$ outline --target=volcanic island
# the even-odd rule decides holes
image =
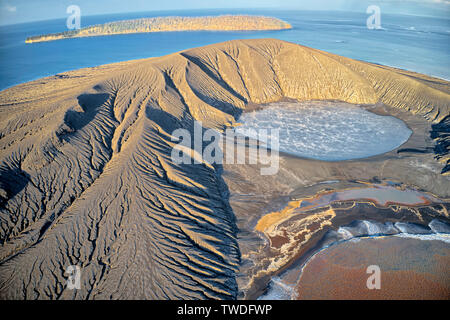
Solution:
[[[159,57],[117,63],[63,73],[14,86],[0,92],[0,299],[256,299],[265,293],[271,279],[289,268],[294,268],[338,234],[338,229],[357,220],[370,220],[391,234],[401,230],[439,232],[449,220],[449,124],[450,86],[448,81],[412,72],[355,60],[276,39],[232,40]],[[223,131],[234,126],[241,114],[279,102],[299,103],[319,101],[356,105],[378,114],[396,116],[413,131],[407,142],[390,152],[352,161],[322,161],[281,153],[278,173],[271,175],[260,175],[261,164],[176,164],[170,157],[175,143],[172,134],[177,129],[193,131],[195,122],[201,123],[204,129]],[[81,268],[81,289],[68,289],[66,269],[69,265]],[[347,227],[354,234],[364,234],[364,223]],[[244,153],[252,145],[244,144],[239,146]]]
[[[292,29],[292,26],[288,23],[276,18],[263,16],[241,15],[222,15],[220,16],[180,17],[176,16],[145,18],[129,20],[116,21],[98,25],[90,26],[79,29],[56,33],[33,36],[27,38],[25,43],[32,43],[59,40],[73,38],[89,37],[139,33],[169,32],[180,31],[252,31]]]

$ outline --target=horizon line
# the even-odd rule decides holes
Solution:
[[[133,14],[151,12],[172,12],[179,11],[184,12],[197,11],[220,10],[248,10],[252,11],[263,10],[278,10],[276,11],[293,10],[307,12],[309,11],[314,12],[341,12],[362,13],[366,14],[366,12],[360,10],[338,9],[329,10],[315,9],[310,9],[306,10],[293,7],[280,7],[276,6],[276,7],[244,8],[210,8],[188,9],[180,9],[158,10],[129,11],[124,12],[91,14],[83,15],[86,17],[107,16],[112,15],[129,14]],[[6,23],[2,24],[0,21],[0,27],[17,25],[33,23],[39,22],[50,21],[63,20],[68,18],[66,17],[59,17],[61,18],[39,19],[22,22]],[[384,14],[393,15],[413,16],[429,18],[434,18],[446,20],[450,20],[450,16],[430,15],[426,15],[407,13],[396,13],[388,12]]]

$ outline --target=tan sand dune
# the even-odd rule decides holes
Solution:
[[[202,121],[204,127],[222,129],[231,124],[247,106],[289,98],[303,100],[338,100],[359,104],[373,104],[380,102],[393,107],[407,110],[437,124],[449,115],[450,95],[449,82],[413,73],[357,61],[279,40],[258,39],[232,41],[184,51],[167,56],[79,70],[22,84],[0,92],[0,298],[5,299],[96,299],[235,298],[237,294],[236,274],[240,259],[235,218],[228,201],[228,188],[221,176],[221,168],[201,165],[175,165],[170,158],[172,131],[178,128],[192,129],[194,120]],[[67,290],[64,272],[67,265],[79,265],[82,269],[82,290]],[[448,153],[443,152],[439,161],[448,162]],[[438,143],[446,137],[437,136]]]

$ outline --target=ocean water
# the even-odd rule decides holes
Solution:
[[[356,59],[402,68],[443,78],[450,79],[450,19],[410,16],[382,14],[382,30],[370,30],[366,28],[367,13],[344,12],[263,10],[223,10],[172,11],[148,12],[82,17],[82,26],[97,24],[118,20],[157,16],[190,16],[232,14],[258,14],[274,16],[289,22],[293,26],[293,30],[244,32],[172,32],[107,36],[88,38],[70,39],[51,42],[24,44],[27,36],[66,31],[66,21],[63,19],[5,26],[0,27],[0,90],[20,83],[71,70],[127,60],[159,56],[186,49],[234,39],[253,38],[276,38],[312,47]]]
[[[338,161],[370,157],[390,151],[407,141],[412,132],[403,121],[394,117],[377,115],[357,106],[343,103],[321,102],[305,102],[303,103],[274,103],[269,105],[262,110],[245,113],[238,120],[243,125],[236,127],[236,132],[256,140],[262,137],[259,129],[271,130],[275,128],[279,130],[278,146],[271,147],[287,153],[302,157],[328,161]],[[272,131],[266,131],[271,137],[266,140],[269,144],[276,139],[271,136]]]

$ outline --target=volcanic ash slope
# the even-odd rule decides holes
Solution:
[[[207,164],[175,165],[170,158],[172,148],[171,133],[178,128],[193,130],[193,121],[201,121],[204,127],[222,130],[249,105],[277,101],[284,97],[302,100],[327,99],[362,104],[382,103],[421,115],[438,125],[448,119],[450,99],[448,82],[421,75],[356,61],[278,40],[263,39],[233,41],[185,51],[167,56],[79,70],[23,84],[0,92],[0,298],[5,299],[119,299],[235,298],[237,294],[236,275],[240,260],[235,219],[228,201],[228,190],[221,176],[221,167]],[[81,266],[81,290],[69,290],[66,285],[67,276],[64,272],[69,265]],[[444,164],[448,163],[445,135],[433,137],[444,146],[438,160]]]

